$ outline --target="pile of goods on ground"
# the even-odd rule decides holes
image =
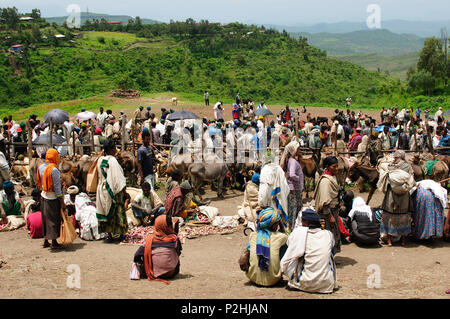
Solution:
[[[149,235],[153,234],[154,230],[154,226],[150,226],[146,227],[137,227],[130,230],[125,234],[125,237],[122,243],[128,244],[143,245]],[[184,243],[184,239],[185,235],[180,232],[178,235],[178,239],[179,238],[181,243]]]
[[[119,89],[111,91],[111,96],[115,97],[124,98],[136,98],[140,97],[140,95],[139,91],[131,89],[126,90],[122,89]]]

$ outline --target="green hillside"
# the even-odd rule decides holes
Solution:
[[[81,12],[81,24],[84,24],[88,20],[92,21],[95,20],[100,20],[104,19],[107,21],[121,21],[124,25],[128,24],[129,19],[134,19],[133,17],[125,15],[113,15],[97,13]],[[60,17],[48,17],[44,18],[50,23],[58,23],[56,24],[61,25],[67,20],[67,16],[62,16]],[[141,18],[142,24],[150,24],[159,23],[156,20]]]
[[[309,43],[314,46],[327,51],[328,55],[335,56],[364,53],[376,53],[385,56],[393,56],[418,51],[423,47],[424,39],[412,34],[399,34],[393,33],[387,30],[365,30],[353,32],[336,34],[337,33],[319,33],[315,34],[303,33],[294,33],[295,36],[302,36],[307,38]]]
[[[391,77],[398,78],[402,80],[406,80],[407,76],[406,77],[407,70],[411,67],[415,68],[417,64],[419,57],[419,52],[410,52],[412,53],[403,54],[395,56],[385,56],[375,53],[363,53],[341,56],[336,56],[336,58],[343,61],[347,61],[352,63],[360,65],[369,70],[374,71],[385,73],[391,76]]]

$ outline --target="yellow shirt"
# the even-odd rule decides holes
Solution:
[[[250,266],[248,271],[246,274],[249,279],[253,282],[259,285],[264,286],[272,286],[279,282],[282,278],[282,274],[280,266],[280,251],[281,247],[285,245],[287,241],[288,236],[286,234],[278,232],[270,232],[270,255],[269,266],[268,271],[261,270],[258,266],[258,258],[256,254],[256,244],[257,232],[250,233],[249,243],[250,241]]]

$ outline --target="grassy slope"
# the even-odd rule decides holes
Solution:
[[[30,54],[35,76],[28,84],[29,92],[27,96],[32,102],[33,107],[21,109],[16,112],[16,117],[25,117],[32,113],[44,114],[51,108],[62,107],[72,113],[76,113],[83,107],[94,110],[103,105],[116,110],[127,106],[127,101],[108,98],[109,91],[116,88],[117,79],[126,74],[136,80],[138,87],[145,95],[171,91],[183,96],[185,100],[197,103],[202,103],[202,93],[206,88],[210,91],[212,98],[230,103],[238,90],[242,97],[251,97],[256,101],[264,99],[271,104],[297,103],[318,106],[342,106],[345,98],[350,95],[360,108],[376,108],[380,105],[389,105],[407,103],[410,97],[388,93],[401,83],[380,74],[367,71],[356,65],[320,56],[309,55],[309,62],[305,61],[302,53],[290,50],[282,45],[273,46],[259,52],[231,51],[219,57],[212,58],[191,54],[182,43],[176,43],[172,38],[140,39],[133,34],[100,32],[87,32],[84,38],[77,40],[77,48],[40,48]],[[8,94],[12,94],[22,87],[11,87],[17,82],[21,83],[24,79],[14,78],[10,67],[5,63],[0,63],[0,74],[6,73],[8,77],[16,79],[13,84],[8,83]],[[11,108],[1,102],[0,117],[11,113]],[[98,36],[104,36],[106,44],[98,42]],[[113,38],[120,42],[115,47],[112,43]],[[50,103],[52,101],[68,101]]]
[[[416,67],[419,56],[419,52],[413,52],[395,56],[383,56],[376,53],[364,53],[340,56],[336,56],[337,59],[350,62],[364,67],[369,70],[373,71],[377,71],[378,67],[382,72],[389,71],[389,75],[395,78],[398,78],[402,80],[406,80],[406,74],[407,70],[411,67]]]

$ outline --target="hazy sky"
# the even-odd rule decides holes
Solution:
[[[381,9],[381,20],[388,20],[396,19],[429,21],[450,19],[450,0],[144,0],[130,0],[124,1],[102,0],[41,0],[37,1],[27,0],[0,0],[0,7],[15,6],[21,11],[28,11],[36,7],[40,8],[43,16],[67,16],[66,9],[69,4],[78,4],[84,12],[88,6],[90,12],[136,16],[167,22],[171,19],[183,21],[190,17],[196,20],[206,19],[210,21],[225,22],[237,21],[246,23],[292,25],[304,23],[328,23],[344,21],[363,22],[370,15],[366,11],[368,4],[378,4]]]

